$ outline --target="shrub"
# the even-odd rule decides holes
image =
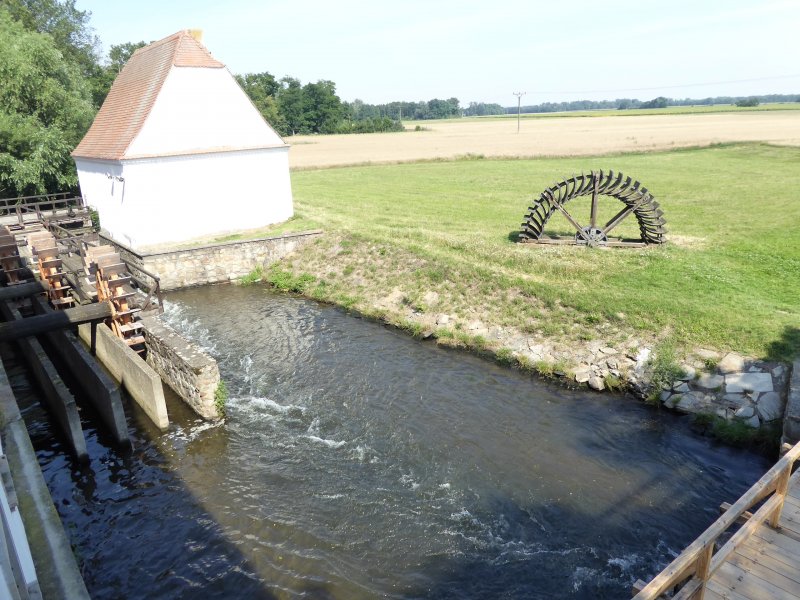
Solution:
[[[214,404],[220,417],[225,417],[225,404],[229,396],[228,390],[224,380],[220,379],[214,393]]]
[[[262,281],[264,273],[263,272],[263,268],[261,265],[257,265],[256,267],[247,274],[239,278],[239,284],[244,286],[251,285],[258,282]]]
[[[676,379],[683,376],[684,372],[677,363],[677,357],[675,345],[671,340],[663,340],[654,350],[648,365],[651,367],[651,380],[652,388],[648,397],[649,402],[658,402],[661,391],[664,387],[670,387]]]

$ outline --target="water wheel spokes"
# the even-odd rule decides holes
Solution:
[[[666,223],[658,203],[650,192],[638,182],[619,173],[610,170],[574,175],[546,189],[529,209],[519,235],[519,242],[546,244],[572,244],[594,246],[640,246],[663,243]],[[546,235],[544,229],[550,218],[556,212],[560,212],[575,230],[575,235],[570,238]],[[610,239],[608,234],[630,215],[634,215],[639,225],[640,239],[636,240]],[[591,200],[588,226],[584,226],[566,209],[565,203],[576,198],[591,195]],[[600,195],[613,198],[623,203],[624,207],[602,226],[598,224]]]

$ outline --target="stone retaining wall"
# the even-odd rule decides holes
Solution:
[[[218,243],[188,248],[158,251],[136,251],[110,238],[103,238],[118,248],[123,259],[130,264],[138,265],[159,276],[162,291],[172,290],[200,285],[227,282],[243,277],[259,266],[266,267],[322,234],[320,230],[315,230],[259,239]]]
[[[757,360],[730,353],[723,355],[711,350],[698,349],[682,367],[685,375],[661,392],[660,398],[665,406],[682,412],[714,414],[727,420],[740,420],[754,429],[763,425],[782,421],[786,407],[790,371],[785,364]]]
[[[160,376],[163,382],[175,391],[197,414],[206,419],[215,419],[220,417],[215,402],[215,393],[220,382],[220,375],[216,361],[195,345],[186,340],[156,317],[147,317],[143,319],[147,351],[147,362]]]

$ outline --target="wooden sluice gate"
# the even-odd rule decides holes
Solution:
[[[721,505],[724,514],[649,583],[639,581],[634,587],[634,600],[653,600],[668,597],[678,600],[787,600],[800,599],[800,471],[792,473],[795,463],[800,456],[800,443],[788,448],[781,459],[735,503]]]

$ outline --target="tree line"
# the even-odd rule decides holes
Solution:
[[[545,102],[540,104],[523,106],[519,109],[521,113],[542,113],[605,109],[612,110],[663,108],[670,106],[697,106],[727,104],[735,104],[739,106],[756,106],[760,103],[789,102],[800,102],[800,96],[793,94],[767,94],[752,96],[721,96],[698,99],[693,98],[675,99],[661,96],[647,101],[629,98],[623,98],[612,100],[582,100],[559,102]],[[518,106],[509,106],[504,109],[505,114],[517,114]]]

